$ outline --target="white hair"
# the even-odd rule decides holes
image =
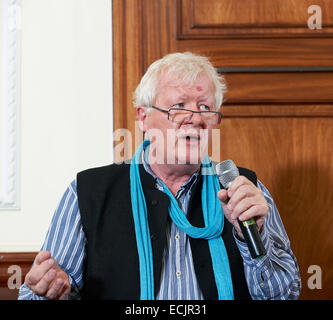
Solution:
[[[226,84],[223,76],[219,75],[207,57],[196,55],[190,52],[183,53],[172,53],[167,55],[151,64],[142,78],[133,95],[135,107],[143,105],[149,108],[154,105],[161,74],[172,74],[172,76],[179,80],[184,84],[190,87],[200,74],[204,73],[210,78],[215,88],[215,107],[217,111],[221,107],[223,100],[223,96],[226,91]]]

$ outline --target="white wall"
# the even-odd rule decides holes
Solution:
[[[3,65],[2,67],[3,59],[3,54],[2,50],[3,42],[3,19],[3,10],[4,4],[3,6],[3,1],[0,0],[0,111],[2,107],[2,95],[1,88],[3,87],[2,82]],[[0,136],[1,134],[1,118],[0,120]],[[1,135],[0,137],[0,142],[1,140]],[[1,180],[1,176],[0,177]],[[0,174],[1,175],[1,172]]]
[[[40,249],[55,209],[68,184],[75,178],[77,172],[86,168],[109,164],[112,160],[112,65],[111,0],[22,0],[21,84],[20,137],[20,211],[0,211],[0,251],[36,251]]]

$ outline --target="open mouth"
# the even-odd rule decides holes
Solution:
[[[200,137],[198,136],[187,135],[180,138],[184,140],[182,141],[185,141],[187,145],[195,144],[196,146],[199,143],[200,139]]]
[[[200,139],[200,133],[195,131],[190,131],[184,132],[185,131],[177,133],[178,139],[183,139],[187,141],[199,141]]]
[[[205,132],[200,130],[201,131],[197,130],[192,129],[194,130],[179,130],[176,135],[177,137],[178,142],[182,145],[190,147],[199,147],[199,144],[205,141]]]
[[[200,140],[200,137],[196,136],[185,136],[186,141],[191,141],[192,140],[196,141]]]

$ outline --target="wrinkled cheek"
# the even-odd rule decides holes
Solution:
[[[149,129],[146,133],[148,138],[150,141],[149,151],[150,155],[150,162],[155,164],[163,164],[165,161],[165,155],[166,145],[165,136],[162,130],[154,128],[153,129]]]

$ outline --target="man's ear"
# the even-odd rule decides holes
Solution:
[[[144,123],[146,119],[147,115],[146,114],[146,109],[148,109],[144,106],[137,106],[136,108],[136,112],[137,118],[139,122],[139,126],[140,128],[143,132],[145,131],[145,127]]]

